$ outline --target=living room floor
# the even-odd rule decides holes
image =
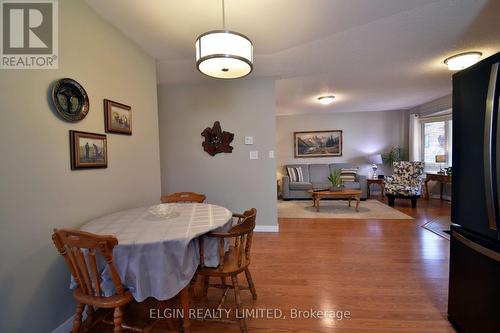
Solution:
[[[259,299],[253,302],[249,291],[242,291],[242,300],[245,307],[280,309],[287,319],[248,319],[249,332],[381,332],[388,333],[455,332],[446,319],[448,278],[449,241],[420,226],[437,217],[450,215],[450,203],[435,199],[419,200],[417,209],[410,208],[410,202],[402,200],[396,202],[396,209],[415,218],[411,220],[297,219],[280,219],[280,233],[255,233],[251,269]],[[289,319],[289,312],[293,308],[303,310],[330,310],[349,311],[351,318],[342,320],[324,319]],[[238,324],[192,321],[192,332],[239,332]],[[221,290],[209,289],[208,302],[213,307],[221,297]],[[228,307],[235,305],[233,296],[230,291],[225,301]],[[164,332],[160,325],[156,325],[154,332]],[[240,276],[240,285],[244,280],[244,276]],[[194,302],[196,307],[203,303]]]

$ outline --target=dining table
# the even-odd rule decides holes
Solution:
[[[170,213],[167,217],[156,216],[151,206],[128,209],[100,217],[89,222],[82,226],[81,230],[102,235],[112,235],[118,239],[118,245],[113,248],[113,260],[125,288],[129,290],[137,302],[141,302],[150,297],[160,300],[167,300],[174,297],[191,282],[199,264],[199,252],[198,237],[213,230],[222,231],[228,230],[232,223],[232,213],[228,209],[214,204],[192,203],[167,203]],[[206,239],[205,244],[204,258],[206,266],[217,267],[219,259],[219,243],[214,239]],[[111,276],[104,261],[98,259],[98,265],[102,283],[102,291],[105,296],[112,296],[115,291]],[[72,287],[76,286],[73,280]]]

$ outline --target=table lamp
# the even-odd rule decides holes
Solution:
[[[378,175],[377,174],[378,164],[382,164],[383,163],[381,154],[374,154],[369,156],[368,155],[367,161],[368,159],[368,163],[372,164],[373,174],[372,172],[372,177],[373,179],[377,179]]]
[[[442,163],[445,163],[446,161],[446,155],[435,155],[435,162],[438,163],[439,163],[440,169],[438,172],[438,174],[444,174],[445,172],[442,167]]]

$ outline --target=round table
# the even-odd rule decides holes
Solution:
[[[170,299],[179,293],[192,279],[199,264],[199,250],[197,237],[215,229],[225,230],[231,226],[232,220],[232,213],[226,208],[210,204],[187,203],[172,204],[174,212],[173,217],[167,218],[160,218],[149,212],[151,206],[125,210],[98,218],[84,225],[81,230],[104,235],[112,235],[116,237],[119,243],[113,250],[113,258],[123,284],[133,295],[136,301],[140,302],[149,297],[153,297],[159,300]],[[218,266],[218,243],[212,239],[208,239],[205,243],[205,264],[214,267]],[[105,264],[101,261],[99,265],[102,282],[102,290],[106,296],[113,295],[114,287]]]

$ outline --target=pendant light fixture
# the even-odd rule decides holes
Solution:
[[[222,0],[222,17],[223,29],[210,31],[202,34],[196,39],[196,65],[198,70],[205,75],[216,78],[225,79],[233,79],[243,77],[249,74],[253,69],[253,45],[250,39],[244,35],[236,32],[226,30],[225,17],[225,5],[224,0]]]

